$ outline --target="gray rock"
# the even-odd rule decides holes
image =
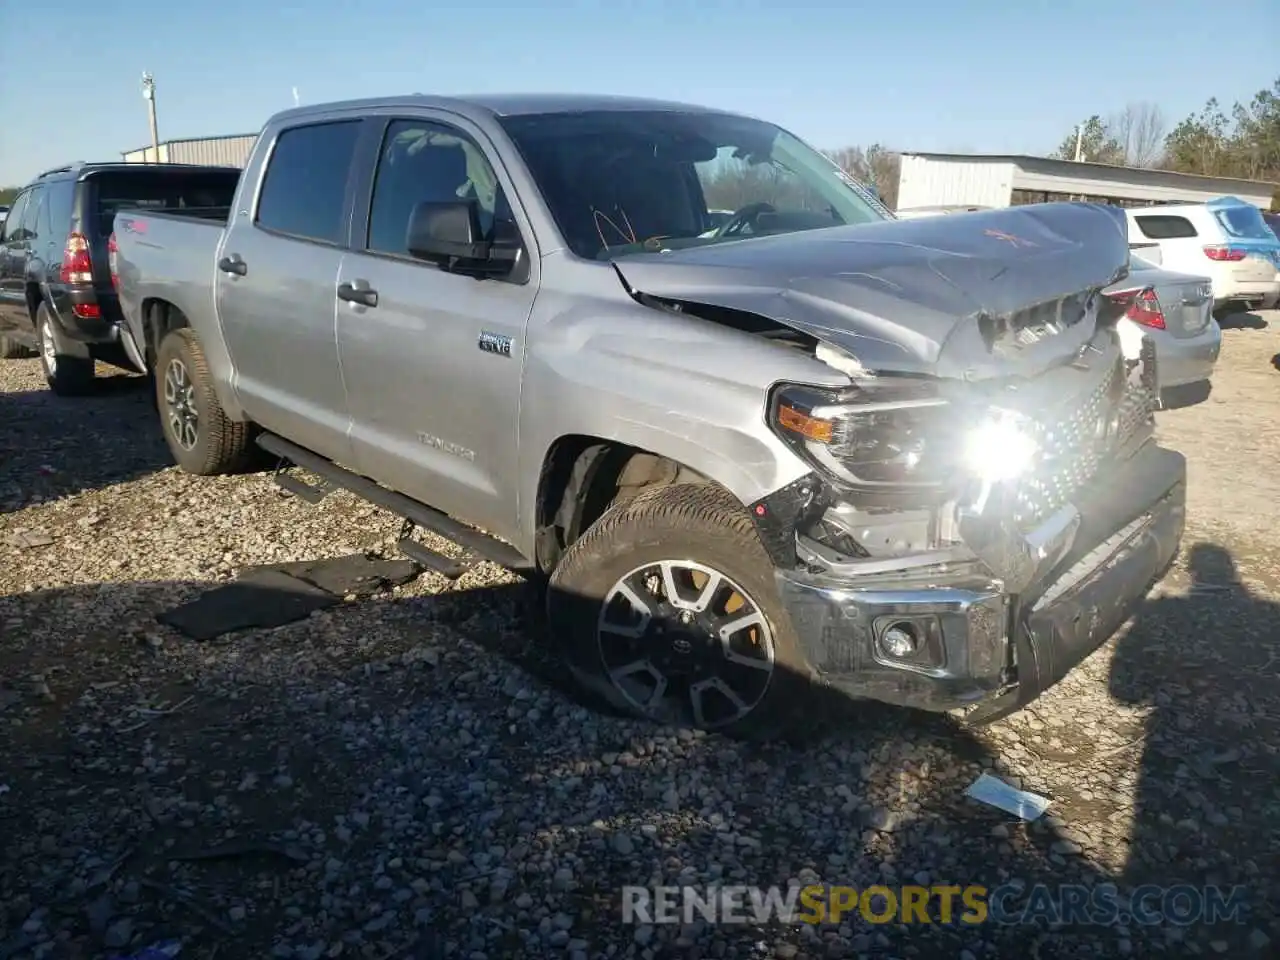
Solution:
[[[120,949],[128,946],[133,937],[134,929],[134,921],[128,917],[123,917],[113,922],[107,927],[103,939],[104,946],[114,949]]]

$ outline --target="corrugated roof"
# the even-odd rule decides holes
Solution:
[[[1041,169],[1055,168],[1070,176],[1083,168],[1103,171],[1132,173],[1147,176],[1236,184],[1246,184],[1252,187],[1265,187],[1274,189],[1278,184],[1266,181],[1183,173],[1153,168],[1143,168],[1089,161],[1078,161],[1028,155],[996,154],[969,154],[904,151],[901,155],[931,159],[967,162],[1000,162]]]
[[[256,131],[251,133],[171,139],[159,141],[159,146],[163,146],[197,142],[213,142],[257,137],[260,133]],[[131,153],[154,149],[154,145],[149,143],[142,146],[121,152],[122,156]]]

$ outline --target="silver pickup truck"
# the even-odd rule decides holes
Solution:
[[[864,188],[786,130],[756,119],[682,105],[610,98],[525,95],[457,99],[416,96],[303,107],[271,118],[250,155],[226,222],[125,210],[115,217],[115,272],[133,346],[152,365],[165,436],[180,467],[202,475],[242,469],[256,447],[279,458],[282,485],[310,501],[342,486],[406,519],[401,549],[449,577],[480,557],[523,571],[545,587],[551,635],[575,676],[619,706],[644,717],[736,732],[776,727],[817,683],[865,698],[990,721],[1024,706],[1108,639],[1175,558],[1184,526],[1185,459],[1153,442],[1153,357],[1124,358],[1114,330],[1123,308],[1098,292],[1126,274],[1129,255],[1123,212],[1088,204],[1052,204],[899,222]],[[411,537],[420,527],[459,544],[461,559],[431,552]]]

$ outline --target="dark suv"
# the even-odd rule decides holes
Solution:
[[[118,209],[170,210],[225,207],[229,209],[240,172],[239,168],[172,164],[97,163],[72,165],[48,171],[27,185],[13,202],[6,218],[0,225],[0,357],[15,357],[38,351],[50,389],[61,395],[79,395],[92,390],[95,360],[145,373],[143,358],[134,357],[118,333],[122,319],[111,274],[109,241]]]

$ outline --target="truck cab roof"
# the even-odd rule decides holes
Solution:
[[[466,115],[482,114],[499,117],[531,115],[579,113],[597,111],[667,111],[705,114],[732,113],[686,103],[645,98],[594,94],[549,93],[499,93],[441,96],[415,93],[406,95],[336,101],[292,108],[278,113],[273,117],[273,121],[286,121],[343,111],[359,112],[388,107],[411,107],[443,109]]]

